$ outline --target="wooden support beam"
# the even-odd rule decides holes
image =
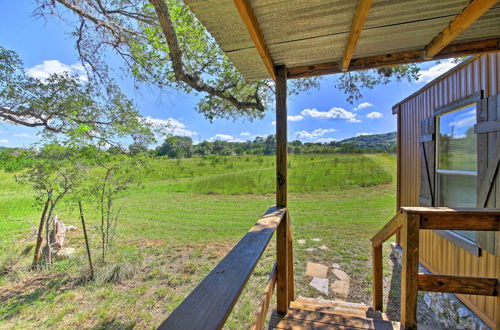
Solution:
[[[383,267],[382,248],[383,250],[382,244],[378,246],[372,246],[372,258],[373,280],[373,310],[383,312]]]
[[[289,303],[295,300],[294,272],[294,262],[293,243],[293,239],[291,223],[289,212],[287,211],[286,217],[287,219],[287,268],[288,282],[287,286],[288,292],[288,299]]]
[[[348,70],[349,66],[358,41],[362,30],[364,26],[370,8],[372,4],[372,0],[359,0],[354,16],[351,27],[347,43],[342,60],[341,69],[344,72]]]
[[[364,70],[382,67],[388,67],[402,64],[417,63],[426,61],[423,56],[423,49],[415,50],[383,55],[372,56],[363,58],[352,59],[349,67],[349,71],[355,71]],[[450,45],[446,47],[433,57],[433,60],[452,58],[485,53],[496,52],[500,50],[500,38],[495,39],[476,41]],[[288,75],[288,79],[295,79],[332,74],[336,74],[342,72],[340,68],[341,63],[337,62],[329,62],[325,63],[287,68]]]
[[[480,17],[494,5],[499,0],[472,0],[466,8],[436,36],[425,48],[424,53],[424,59],[429,60],[433,58],[436,55],[444,48],[454,40],[464,31],[469,27]]]
[[[448,275],[426,274],[418,274],[418,289],[422,291],[437,292],[442,292],[458,294],[465,294],[476,295],[493,296],[497,295],[497,278],[474,277],[454,276]]]
[[[405,220],[404,218],[401,233],[401,244],[403,252],[401,279],[401,325],[403,329],[416,329],[416,312],[418,292],[418,277],[419,255],[419,248],[420,216],[416,214],[405,214]]]
[[[287,203],[287,151],[287,74],[286,67],[283,65],[275,67],[277,76],[275,89],[276,87],[276,205],[279,207],[286,207]]]
[[[266,67],[272,79],[276,81],[275,67],[272,58],[268,49],[263,35],[258,22],[252,8],[249,0],[233,0],[234,3],[254,43],[256,48]]]
[[[288,271],[288,259],[287,238],[287,234],[288,220],[285,215],[283,219],[277,229],[276,240],[277,254],[276,258],[277,268],[277,277],[276,284],[277,288],[276,292],[277,300],[277,312],[284,315],[287,313],[289,305],[288,286],[289,281],[288,280],[289,276]]]
[[[437,230],[463,230],[486,231],[496,231],[499,229],[500,217],[492,215],[478,215],[456,214],[457,215],[449,214],[444,214],[442,215],[434,214],[432,215],[422,215],[420,227],[422,229]]]

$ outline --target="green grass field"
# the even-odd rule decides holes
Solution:
[[[168,315],[245,233],[274,201],[274,157],[256,156],[229,156],[176,160],[155,160],[156,172],[145,179],[144,187],[127,190],[118,201],[123,207],[116,237],[115,250],[108,265],[98,265],[98,280],[91,282],[81,281],[87,271],[82,230],[70,233],[67,245],[78,249],[76,255],[70,259],[56,262],[50,270],[28,271],[34,242],[33,227],[38,221],[40,210],[34,206],[30,188],[16,184],[12,173],[0,173],[0,302],[0,328],[154,328]],[[371,284],[370,237],[390,219],[395,210],[395,157],[390,155],[310,155],[290,157],[289,169],[290,185],[289,207],[293,226],[297,294],[309,297],[321,296],[307,283],[311,280],[304,275],[306,263],[310,261],[330,265],[336,261],[352,277],[349,301],[371,303]],[[253,312],[260,297],[275,255],[275,247],[272,241],[225,326],[231,329],[240,329],[250,324]],[[97,264],[98,258],[98,227],[96,215],[91,205],[83,205],[87,211],[92,250]],[[75,207],[63,205],[57,213],[61,219],[80,228]],[[110,274],[121,274],[121,281],[109,281]],[[297,244],[297,239],[306,239],[306,245]],[[335,299],[334,293],[323,298]],[[328,246],[325,250],[317,249],[322,245]],[[319,243],[309,238],[321,238]]]

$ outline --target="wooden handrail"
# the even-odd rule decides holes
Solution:
[[[420,291],[443,292],[459,294],[481,295],[488,296],[497,296],[497,278],[474,277],[442,275],[430,274],[418,274],[418,288]]]
[[[381,245],[392,236],[401,229],[402,223],[402,216],[399,212],[375,235],[371,238],[372,244],[372,245],[376,247]]]
[[[266,248],[273,234],[287,214],[286,208],[271,207],[211,272],[202,281],[159,327],[159,329],[219,329],[223,326],[253,271],[262,254]]]
[[[402,207],[398,213],[372,238],[373,264],[373,309],[382,311],[383,303],[383,278],[382,255],[382,244],[395,233],[400,231],[403,254],[401,281],[401,327],[411,329],[416,327],[416,316],[417,294],[419,290],[426,291],[495,296],[499,295],[498,288],[499,280],[495,278],[472,277],[430,274],[418,274],[419,256],[419,233],[421,229],[428,230],[461,230],[500,231],[500,209],[454,209],[442,207]]]

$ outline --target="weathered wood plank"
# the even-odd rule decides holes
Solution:
[[[437,207],[401,207],[400,210],[401,213],[415,214],[424,215],[456,215],[460,213],[467,215],[479,215],[477,216],[486,215],[492,215],[496,216],[500,215],[500,210],[495,208],[459,208]]]
[[[287,277],[288,281],[287,285],[288,295],[288,301],[289,303],[295,300],[295,293],[294,270],[294,262],[293,243],[293,239],[291,221],[288,209],[286,213],[287,223]]]
[[[273,80],[276,80],[276,75],[274,69],[274,64],[270,53],[268,49],[263,35],[256,17],[251,6],[250,1],[246,0],[233,0],[234,3],[253,41],[260,56],[270,75]]]
[[[289,306],[288,285],[288,249],[287,234],[288,228],[286,214],[277,229],[276,239],[277,255],[277,287],[276,292],[277,298],[277,311],[282,314],[286,314]]]
[[[287,171],[288,167],[287,152],[288,154],[287,145],[287,76],[286,67],[283,65],[276,67],[277,80],[276,81],[276,160],[276,205],[279,207],[287,207]]]
[[[458,294],[467,294],[476,295],[493,296],[497,295],[497,278],[472,277],[431,274],[418,274],[418,289],[422,291],[440,292],[444,292]]]
[[[402,64],[415,63],[426,61],[422,56],[423,52],[422,49],[414,50],[384,55],[379,55],[361,58],[357,58],[352,59],[349,67],[349,71],[354,71],[365,70],[375,68],[393,66]],[[482,54],[492,52],[500,51],[500,38],[494,39],[461,43],[447,46],[438,54],[434,56],[434,60],[451,58],[477,54]],[[332,74],[341,73],[341,62],[328,62],[319,64],[291,67],[288,68],[288,79],[295,79]]]
[[[372,246],[372,258],[373,280],[373,309],[376,311],[383,311],[383,269],[382,248],[383,250],[382,245],[377,246]]]
[[[220,329],[229,315],[232,309],[276,229],[284,218],[286,210],[272,207],[260,219],[210,273],[188,296],[159,327],[159,329]]]
[[[419,246],[420,216],[417,214],[407,214],[406,213],[401,232],[401,240],[403,252],[403,256],[401,278],[401,326],[405,329],[416,329],[416,311],[418,291],[418,276],[419,254]]]
[[[272,270],[270,274],[268,282],[266,286],[264,295],[261,300],[260,308],[254,317],[251,329],[254,330],[263,330],[265,322],[270,303],[276,282],[276,263],[274,263]]]
[[[372,245],[376,247],[381,245],[388,239],[401,229],[403,215],[398,213],[387,223],[384,226],[378,233],[371,238]]]
[[[422,215],[420,227],[421,229],[440,230],[464,230],[487,231],[495,231],[499,229],[500,217],[497,215],[470,215],[460,213],[456,214],[445,214],[441,215],[437,214],[432,214]]]
[[[428,60],[432,59],[436,55],[445,47],[458,37],[459,35],[469,27],[480,17],[494,5],[499,0],[472,0],[457,17],[446,26],[425,48],[425,52],[424,57]]]
[[[270,326],[273,326],[279,328],[292,325],[296,325],[305,326],[306,329],[328,328],[329,329],[336,328],[345,329],[392,329],[398,328],[398,323],[379,319],[373,319],[356,316],[348,316],[337,314],[325,313],[316,311],[312,311],[300,309],[290,309],[288,313],[284,316],[279,316],[274,313],[271,318]]]
[[[359,0],[352,22],[351,28],[346,46],[342,60],[341,71],[347,71],[360,36],[370,9],[372,4],[372,0]]]
[[[494,121],[490,121],[479,123],[474,126],[474,132],[477,134],[492,132],[496,131],[500,131],[500,120],[496,120]]]
[[[478,183],[478,205],[482,205],[486,206],[489,196],[492,190],[493,184],[497,175],[500,162],[500,139],[498,139],[495,144],[493,150],[496,150],[490,154],[489,153],[488,166],[484,174],[480,179]]]

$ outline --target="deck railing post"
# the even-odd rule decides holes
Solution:
[[[383,311],[383,267],[382,252],[383,246],[381,245],[378,246],[374,245],[372,247],[372,252],[373,284],[373,309],[376,311]]]
[[[420,215],[416,214],[409,214],[405,213],[403,220],[401,234],[401,243],[403,252],[401,278],[401,327],[404,329],[416,329],[417,325],[416,320],[416,312],[418,293],[418,278],[419,256],[419,243],[420,221]]]
[[[285,65],[275,66],[276,76],[276,202],[278,208],[287,207],[287,106],[287,74]],[[288,211],[286,217],[284,217],[277,230],[277,312],[285,315],[288,309],[291,295],[290,290],[293,290],[293,266],[289,264],[292,262],[293,255],[291,249],[291,240],[289,240],[290,233]]]

